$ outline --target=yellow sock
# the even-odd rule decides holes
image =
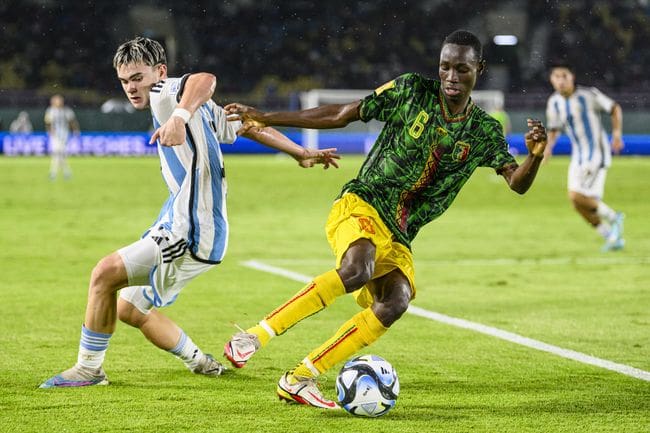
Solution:
[[[266,329],[260,324],[258,324],[253,327],[246,330],[247,333],[255,334],[258,338],[262,347],[263,347],[269,342],[272,337]]]
[[[269,314],[263,321],[276,335],[280,335],[297,323],[303,319],[316,313],[332,303],[339,296],[345,294],[345,289],[341,280],[336,270],[331,270],[317,277],[288,301]],[[265,329],[257,329],[255,327],[251,329],[262,339],[258,332],[263,331],[268,335]]]
[[[367,308],[354,316],[342,325],[334,335],[319,347],[312,351],[294,371],[295,376],[314,377],[328,370],[338,363],[346,360],[361,349],[371,344],[384,334],[387,330],[374,314],[371,309]]]

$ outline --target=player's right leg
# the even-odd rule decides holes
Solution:
[[[291,298],[274,310],[255,326],[245,331],[236,334],[224,345],[224,355],[235,368],[242,368],[259,349],[267,344],[271,338],[282,333],[300,321],[320,311],[332,303],[339,296],[345,293],[345,288],[336,270],[332,270],[315,278]]]
[[[77,363],[71,368],[47,380],[40,385],[41,388],[66,387],[74,387],[109,384],[102,366],[110,338],[115,330],[116,314],[116,292],[127,284],[127,274],[121,258],[118,253],[114,253],[102,259],[92,271],[84,324],[82,329],[78,353]]]
[[[374,269],[375,247],[373,243],[367,239],[359,239],[350,245],[342,261],[341,267],[337,270],[332,270],[318,276],[287,301],[274,310],[257,325],[243,332],[236,334],[226,344],[224,348],[224,356],[237,368],[242,368],[257,351],[268,343],[272,337],[283,334],[287,330],[305,318],[317,313],[331,304],[338,296],[355,291],[363,286],[372,277]]]
[[[224,347],[224,356],[237,368],[243,367],[256,351],[267,344],[272,337],[283,333],[300,321],[320,311],[332,303],[339,296],[357,290],[370,280],[374,272],[375,246],[377,242],[390,245],[391,234],[382,223],[375,209],[354,194],[346,194],[334,204],[327,221],[326,229],[328,240],[337,257],[337,270],[331,270],[317,277],[286,302],[274,310],[255,326],[234,336]],[[379,221],[374,227],[372,221]]]

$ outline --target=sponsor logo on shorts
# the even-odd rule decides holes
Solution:
[[[372,221],[368,218],[364,217],[360,217],[359,219],[358,217],[359,226],[362,231],[372,234],[376,234],[375,233],[374,227]]]

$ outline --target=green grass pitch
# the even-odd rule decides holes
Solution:
[[[213,379],[192,375],[174,357],[150,345],[138,331],[119,323],[104,364],[112,385],[85,389],[37,390],[38,383],[75,363],[90,270],[101,257],[137,239],[155,218],[166,195],[156,158],[72,158],[73,180],[49,182],[47,158],[0,158],[0,296],[0,416],[3,432],[551,432],[650,432],[650,382],[406,313],[382,339],[362,352],[382,355],[396,367],[403,387],[396,407],[382,419],[368,419],[280,403],[275,396],[276,381],[358,309],[349,297],[340,298],[331,308],[304,321],[268,345],[244,368]],[[447,213],[423,229],[413,246],[418,290],[414,306],[494,327],[596,357],[650,372],[650,158],[616,158],[608,176],[606,202],[626,212],[626,250],[603,255],[599,238],[573,211],[565,196],[567,158],[557,157],[541,169],[536,182],[526,196],[517,196],[489,169],[478,169]],[[290,158],[226,155],[231,235],[225,262],[190,283],[173,306],[164,309],[204,350],[220,356],[224,342],[236,331],[232,322],[247,328],[301,287],[301,283],[242,265],[250,259],[309,276],[329,270],[334,264],[322,230],[331,204],[343,183],[355,175],[363,159],[346,155],[340,170],[300,169]],[[337,367],[325,375],[324,392],[333,399]]]

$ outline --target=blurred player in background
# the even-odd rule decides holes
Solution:
[[[548,132],[548,143],[545,153],[545,161],[551,156],[553,147],[562,131],[566,132],[571,142],[571,158],[568,174],[568,189],[569,197],[575,209],[605,240],[602,251],[620,250],[624,247],[623,228],[624,214],[614,210],[604,203],[603,198],[607,168],[611,165],[611,151],[618,153],[623,149],[622,132],[622,110],[620,105],[594,87],[589,88],[576,86],[574,73],[570,65],[563,63],[556,63],[551,68],[550,81],[555,91],[548,100],[546,112]],[[611,145],[601,121],[601,112],[611,115],[612,133]]]
[[[27,134],[33,132],[33,127],[29,115],[26,111],[22,111],[18,114],[17,118],[12,121],[9,129],[11,133],[20,133]]]
[[[62,172],[65,179],[69,179],[72,173],[67,161],[66,150],[69,137],[71,132],[79,135],[80,129],[74,111],[69,107],[65,106],[63,96],[58,94],[52,96],[50,100],[50,105],[46,110],[44,120],[46,129],[48,133],[50,142],[51,162],[49,175],[51,180],[55,180],[59,172]]]
[[[327,238],[336,256],[336,267],[318,276],[289,300],[270,313],[257,325],[236,335],[225,345],[224,354],[235,367],[243,367],[253,354],[277,335],[282,334],[297,323],[327,307],[339,296],[352,292],[363,310],[346,322],[327,340],[313,350],[293,369],[283,374],[277,385],[277,394],[284,400],[330,409],[338,408],[337,404],[323,396],[316,382],[318,376],[380,338],[404,313],[415,295],[414,268],[410,245],[420,229],[445,211],[476,168],[481,166],[492,167],[504,178],[511,189],[523,195],[531,186],[543,156],[546,140],[545,129],[539,120],[529,120],[525,138],[529,153],[520,167],[509,152],[501,124],[472,102],[470,95],[478,77],[485,68],[480,40],[469,31],[456,31],[445,38],[440,54],[439,81],[412,73],[402,75],[378,88],[363,100],[341,105],[326,105],[312,109],[294,112],[264,113],[240,104],[226,105],[226,110],[245,122],[242,131],[270,125],[294,126],[304,128],[340,128],[354,121],[376,119],[386,123],[356,177],[346,184],[333,206],[326,225]]]
[[[173,303],[185,285],[220,262],[225,255],[229,230],[226,208],[226,183],[220,143],[233,143],[241,122],[227,122],[225,111],[211,100],[217,79],[210,73],[187,74],[179,78],[167,77],[166,55],[162,46],[154,40],[140,37],[120,45],[114,57],[113,64],[123,88],[132,105],[140,111],[150,106],[155,130],[150,142],[157,141],[163,177],[170,193],[156,221],[141,239],[103,258],[92,271],[86,311],[76,365],[44,382],[41,388],[86,386],[107,384],[108,380],[102,366],[110,338],[114,331],[117,318],[141,331],[154,345],[175,355],[194,373],[218,377],[225,368],[212,357],[204,352],[170,319],[156,309]],[[244,135],[263,144],[293,156],[303,168],[318,164],[337,166],[335,149],[311,151],[302,148],[272,128],[261,128]]]

